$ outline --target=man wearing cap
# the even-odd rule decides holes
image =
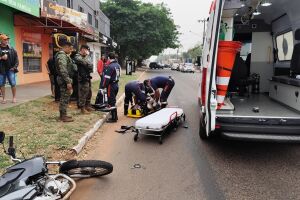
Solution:
[[[60,88],[60,106],[59,104],[60,120],[63,122],[70,122],[74,121],[71,117],[67,116],[67,109],[69,102],[71,94],[72,96],[73,91],[72,82],[73,84],[73,79],[72,79],[75,73],[76,69],[75,65],[70,57],[71,51],[72,53],[73,48],[71,43],[67,41],[65,41],[62,45],[62,49],[55,56],[55,65],[57,73],[57,82]]]
[[[93,72],[93,65],[89,56],[89,47],[86,45],[81,45],[79,53],[75,55],[74,60],[77,66],[78,70],[79,93],[79,95],[78,107],[81,111],[82,114],[86,114],[92,111],[91,104],[92,91],[91,88],[91,78],[92,78],[90,74]]]
[[[11,87],[12,91],[13,98],[11,102],[16,103],[16,80],[15,75],[15,73],[19,72],[17,68],[19,64],[18,57],[16,50],[9,46],[9,38],[8,36],[4,34],[0,34],[0,87],[2,94],[2,99],[1,103],[6,103],[5,94],[5,88],[6,78],[7,78]]]

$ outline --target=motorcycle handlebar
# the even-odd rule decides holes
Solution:
[[[13,148],[14,144],[13,143],[13,136],[9,136],[9,148]]]
[[[9,138],[9,142],[8,155],[9,155],[14,158],[16,158],[16,151],[14,147],[13,138],[13,136],[10,136]]]

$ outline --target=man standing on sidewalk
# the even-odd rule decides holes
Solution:
[[[72,96],[73,90],[72,84],[73,80],[72,79],[76,70],[75,65],[70,57],[71,51],[72,53],[73,48],[71,43],[66,41],[62,46],[62,50],[58,52],[55,56],[55,65],[57,73],[57,82],[60,88],[60,103],[59,108],[60,116],[60,120],[64,122],[70,122],[74,121],[71,117],[67,116],[67,109],[69,102],[71,94]]]
[[[78,70],[79,91],[79,101],[78,106],[81,111],[82,114],[86,114],[92,111],[93,110],[90,105],[91,105],[92,90],[91,89],[91,78],[92,78],[90,74],[93,72],[93,65],[89,56],[89,47],[86,45],[82,45],[79,52],[80,53],[75,55],[74,60],[77,66]]]
[[[19,72],[17,68],[19,64],[17,52],[12,48],[9,45],[9,38],[6,34],[1,34],[0,37],[0,87],[2,95],[2,99],[1,103],[6,103],[5,94],[5,88],[6,78],[7,78],[11,87],[13,97],[12,102],[16,104],[16,80],[15,75],[15,73]]]

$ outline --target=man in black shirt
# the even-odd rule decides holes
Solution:
[[[51,89],[52,97],[55,97],[55,80],[56,76],[55,67],[55,63],[53,57],[50,57],[49,60],[48,60],[46,65],[49,76],[50,81],[51,85]]]
[[[17,53],[14,49],[9,46],[9,38],[8,36],[4,34],[0,34],[0,86],[2,94],[2,99],[1,103],[6,103],[5,92],[5,88],[6,78],[8,79],[9,83],[11,86],[13,97],[12,102],[16,104],[16,80],[15,75],[18,71],[17,66],[18,68],[19,63]]]

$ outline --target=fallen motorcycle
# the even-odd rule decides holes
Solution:
[[[0,200],[54,200],[61,199],[65,200],[69,198],[76,188],[76,184],[73,178],[85,178],[103,176],[109,174],[113,171],[113,165],[107,162],[98,160],[81,160],[57,161],[47,162],[43,156],[35,156],[29,159],[22,160],[16,157],[16,148],[14,147],[13,136],[9,136],[9,148],[6,150],[3,143],[5,136],[4,132],[0,132],[0,144],[2,144],[4,149],[4,153],[11,157],[11,160],[16,163],[16,164],[6,169],[6,171],[0,178]],[[48,168],[49,165],[55,165],[59,167],[59,173],[55,174],[50,174]]]

